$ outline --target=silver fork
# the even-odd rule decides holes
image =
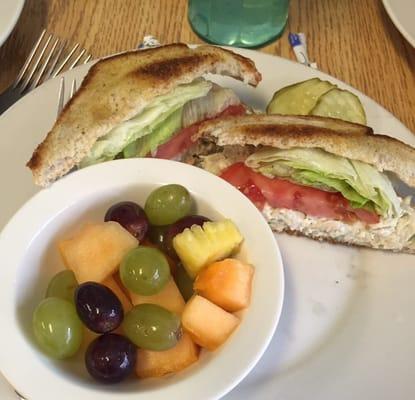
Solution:
[[[50,78],[56,77],[59,73],[65,69],[73,69],[77,64],[86,63],[90,60],[91,56],[85,49],[80,47],[79,42],[69,49],[67,41],[63,41],[59,38],[49,34],[44,30],[36,42],[13,84],[0,95],[0,115],[13,104],[31,90],[43,82]]]
[[[62,111],[65,105],[73,96],[77,89],[76,85],[77,87],[76,79],[73,79],[72,82],[70,90],[68,96],[65,96],[65,80],[63,76],[62,76],[60,80],[60,83],[58,97],[57,118]]]

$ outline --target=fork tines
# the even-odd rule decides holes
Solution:
[[[69,47],[67,41],[63,41],[59,38],[43,30],[39,38],[35,44],[22,68],[19,73],[12,87],[21,93],[31,90],[47,79],[56,76],[65,69],[71,69],[77,65],[88,62],[92,56],[77,43],[73,46]]]
[[[72,98],[75,93],[77,89],[76,84],[77,86],[76,79],[73,79],[72,82],[70,91],[68,96],[65,90],[65,79],[63,75],[60,80],[60,85],[59,89],[58,98],[57,117],[61,113],[66,103]]]

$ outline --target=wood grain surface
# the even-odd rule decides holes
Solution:
[[[380,0],[291,0],[288,26],[282,38],[259,50],[295,60],[287,38],[289,32],[303,32],[307,35],[310,58],[318,63],[319,69],[336,77],[364,92],[394,114],[410,129],[415,133],[415,51],[398,32],[388,17]],[[44,29],[74,43],[79,42],[91,52],[95,58],[135,47],[142,39],[145,34],[152,34],[163,43],[175,42],[200,43],[201,39],[193,33],[187,20],[187,0],[27,0],[20,19],[12,34],[0,50],[0,91],[12,82],[39,34]]]

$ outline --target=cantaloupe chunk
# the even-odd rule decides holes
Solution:
[[[119,275],[119,273],[118,271],[112,275],[112,277],[119,287],[127,297],[131,303],[131,301],[129,297],[129,293],[128,289],[124,286]]]
[[[129,232],[116,222],[112,221],[90,224],[85,225],[75,236],[69,239],[59,241],[58,246],[65,265],[74,272],[78,283],[82,283],[88,281],[102,282],[116,271],[122,259],[126,253],[138,245],[138,241]]]
[[[83,327],[84,332],[83,336],[83,340],[79,352],[78,350],[78,354],[84,354],[91,342],[97,338],[100,335],[92,331],[85,327]]]
[[[120,287],[112,275],[103,281],[102,284],[106,286],[113,291],[120,301],[122,305],[124,313],[125,315],[132,307],[132,305],[130,300]]]
[[[80,349],[77,354],[82,354],[82,357],[91,343],[91,342],[96,339],[101,335],[90,330],[84,326],[83,328],[84,332],[83,339]],[[120,335],[124,335],[123,331],[122,331],[121,327],[118,327],[118,328],[111,332],[111,333],[115,333]]]
[[[214,350],[225,342],[238,325],[240,321],[236,316],[224,310],[208,300],[198,295],[196,295],[189,300],[182,313],[182,327],[189,333],[191,337],[197,344],[210,350]]]
[[[174,313],[181,314],[185,306],[185,302],[172,276],[170,279],[160,292],[150,296],[145,296],[134,293],[129,290],[129,294],[132,304],[135,305],[146,303],[156,304]]]
[[[167,374],[181,371],[198,360],[199,352],[198,346],[194,343],[190,337],[190,335],[184,332],[182,337],[175,347],[165,351],[153,351],[137,348],[137,357],[135,370],[136,374],[139,378],[160,377]]]
[[[248,306],[250,301],[252,281],[254,270],[252,266],[235,259],[226,259],[214,263],[205,268],[197,276],[193,286],[195,291],[201,295],[227,311],[232,312],[238,311]]]

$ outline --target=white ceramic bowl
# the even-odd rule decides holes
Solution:
[[[0,253],[1,257],[0,280],[1,325],[0,336],[2,347],[0,362],[1,372],[19,392],[30,400],[89,400],[98,398],[102,400],[129,399],[139,400],[194,399],[202,400],[219,398],[236,386],[255,365],[267,347],[278,323],[283,303],[284,281],[282,263],[278,246],[272,233],[259,212],[240,192],[222,180],[200,169],[176,162],[151,159],[132,159],[108,162],[73,173],[38,193],[17,212],[0,235]],[[69,361],[53,361],[42,354],[33,341],[31,323],[33,310],[42,298],[50,278],[63,267],[55,246],[57,238],[68,235],[86,220],[102,220],[105,210],[116,201],[133,200],[143,205],[148,194],[156,187],[168,183],[178,183],[184,185],[197,201],[198,213],[215,218],[220,214],[235,221],[245,239],[243,250],[248,261],[255,266],[255,273],[251,305],[243,314],[242,323],[227,342],[214,353],[203,352],[199,362],[180,373],[163,378],[139,381],[135,379],[113,386],[101,385],[92,381],[83,366],[83,355]]]

